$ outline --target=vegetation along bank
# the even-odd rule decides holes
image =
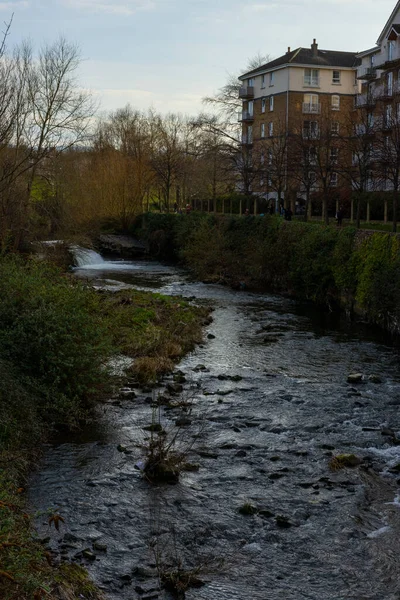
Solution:
[[[201,340],[203,323],[209,319],[207,309],[192,306],[180,298],[129,290],[118,293],[95,292],[46,262],[10,257],[0,260],[0,600],[73,600],[77,598],[100,600],[102,596],[88,579],[85,571],[78,566],[65,563],[55,566],[43,543],[33,535],[29,516],[26,512],[24,490],[28,472],[40,452],[40,445],[57,430],[70,431],[94,416],[95,406],[120,383],[112,371],[112,359],[121,354],[133,357],[132,375],[143,383],[150,383],[164,372],[170,370],[175,362]],[[62,515],[49,512],[49,527],[62,527]]]
[[[396,335],[400,334],[400,240],[397,235],[359,231],[352,227],[339,227],[298,221],[288,222],[277,216],[243,217],[209,215],[194,213],[188,215],[147,213],[138,218],[131,232],[148,242],[151,253],[161,259],[182,260],[198,279],[228,283],[234,287],[273,291],[327,306],[331,309],[342,308],[350,314],[356,314]]]

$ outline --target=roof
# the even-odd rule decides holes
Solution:
[[[357,66],[359,63],[356,52],[349,52],[325,50],[317,50],[317,56],[314,56],[312,48],[302,48],[300,47],[280,57],[246,73],[240,76],[239,79],[274,69],[278,67],[290,64],[308,65],[313,66],[351,68]]]
[[[367,56],[371,54],[374,54],[380,51],[382,49],[378,46],[374,46],[374,47],[364,51],[357,53],[357,57],[362,57]]]
[[[393,24],[391,28],[392,29],[397,33],[400,33],[400,24]]]
[[[393,20],[397,12],[400,8],[400,0],[396,3],[396,5],[385,25],[377,41],[378,46],[383,40],[389,27],[390,27]]]

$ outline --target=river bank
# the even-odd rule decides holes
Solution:
[[[279,217],[267,215],[263,217],[234,217],[198,214],[183,215],[150,213],[140,216],[130,233],[146,241],[152,255],[162,260],[179,260],[201,281],[222,282],[236,288],[275,292],[303,300],[310,300],[331,310],[343,310],[348,314],[378,325],[395,336],[400,335],[400,241],[397,235],[359,231],[351,227],[341,228],[311,223],[287,222]]]
[[[26,511],[25,492],[29,472],[41,454],[41,445],[58,431],[68,438],[73,431],[94,420],[94,408],[123,384],[115,369],[121,355],[132,364],[130,377],[150,387],[202,339],[202,325],[209,322],[209,309],[195,306],[182,299],[135,290],[97,291],[43,262],[4,257],[0,261],[0,516],[0,598],[6,600],[77,598],[99,599],[103,596],[88,579],[82,566],[54,562],[46,547],[47,534],[39,537],[32,534],[31,519]],[[54,508],[46,516],[48,528],[61,526],[63,518]]]

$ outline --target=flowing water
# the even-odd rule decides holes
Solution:
[[[191,568],[202,564],[204,587],[190,589],[185,596],[190,600],[398,600],[400,596],[400,499],[396,471],[400,458],[400,384],[398,355],[381,334],[280,297],[232,291],[220,286],[191,282],[180,269],[149,262],[104,261],[91,255],[90,262],[75,272],[95,286],[117,289],[130,286],[212,302],[214,322],[206,328],[205,342],[178,365],[187,378],[182,396],[190,408],[159,409],[163,427],[174,431],[176,419],[183,417],[192,423],[179,429],[177,442],[188,454],[188,461],[200,465],[197,472],[184,473],[178,485],[151,485],[143,478],[137,464],[142,455],[143,427],[152,421],[151,401],[158,392],[135,388],[136,397],[132,399],[128,388],[105,404],[95,425],[82,432],[73,442],[49,444],[41,467],[31,483],[31,504],[40,512],[36,523],[41,537],[49,536],[52,550],[84,564],[110,600],[168,598],[166,592],[158,590],[155,564],[166,568],[180,558]],[[358,467],[336,470],[328,467],[332,456],[352,452],[364,461]],[[65,521],[58,532],[48,527],[47,509],[58,509]],[[366,381],[357,385],[347,384],[347,375],[353,372],[363,372]],[[238,509],[247,503],[257,508],[256,514],[242,515]],[[379,385],[366,378],[375,373],[383,380]]]

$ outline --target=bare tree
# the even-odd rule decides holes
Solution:
[[[38,60],[35,60],[31,46],[25,43],[10,56],[5,49],[0,57],[0,71],[5,77],[7,92],[0,91],[0,112],[3,116],[2,140],[0,146],[0,183],[1,213],[0,234],[3,246],[12,238],[12,244],[15,249],[19,246],[27,229],[32,186],[36,177],[40,176],[40,168],[48,158],[73,146],[87,139],[87,134],[94,108],[90,95],[79,88],[76,78],[76,71],[80,60],[77,48],[62,38],[57,42],[40,50]]]

